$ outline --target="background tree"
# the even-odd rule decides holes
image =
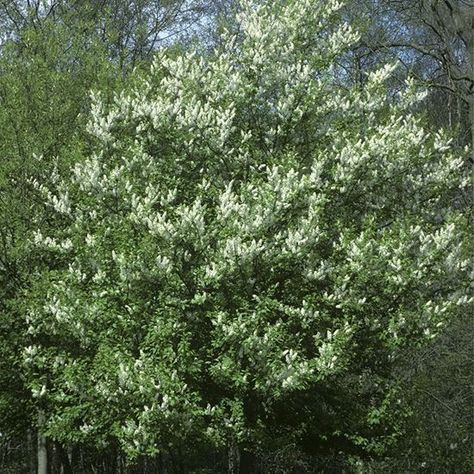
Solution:
[[[416,77],[430,89],[429,101],[424,105],[424,109],[429,113],[431,122],[435,128],[448,126],[458,128],[457,139],[461,145],[472,144],[474,116],[472,102],[474,82],[472,25],[474,20],[474,5],[471,1],[461,0],[419,0],[413,1],[393,0],[373,1],[360,0],[347,6],[349,16],[365,19],[365,32],[358,48],[353,50],[354,66],[355,74],[364,74],[364,69],[389,58],[395,58],[405,67],[406,72]]]
[[[416,1],[412,2],[396,1],[371,2],[358,1],[347,6],[346,13],[351,22],[359,22],[363,35],[358,47],[352,50],[343,64],[353,82],[363,81],[369,68],[388,60],[397,60],[402,66],[389,84],[393,92],[397,91],[407,74],[411,74],[430,91],[419,111],[425,114],[432,129],[452,127],[455,145],[461,148],[467,144],[472,151],[472,127],[474,116],[472,109],[473,59],[472,46],[472,28],[474,5],[468,1]],[[409,424],[406,428],[405,440],[392,451],[389,465],[375,465],[375,472],[390,470],[397,472],[430,470],[443,473],[450,465],[463,472],[467,472],[473,463],[471,446],[472,442],[472,383],[466,382],[465,376],[472,377],[473,346],[470,342],[474,333],[472,318],[467,314],[446,330],[446,336],[427,350],[408,351],[401,365],[405,390],[413,393],[412,400],[416,407],[412,409]],[[470,204],[472,191],[468,191],[469,196],[458,196],[458,205]],[[459,396],[453,397],[453,387]]]

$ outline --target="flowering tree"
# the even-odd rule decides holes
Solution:
[[[50,266],[33,274],[27,316],[31,345],[23,351],[30,384],[37,405],[45,412],[48,435],[66,442],[119,443],[129,456],[152,454],[184,441],[247,449],[285,437],[287,442],[376,449],[390,437],[396,405],[402,405],[390,374],[398,355],[408,346],[432,339],[469,300],[467,293],[469,244],[467,218],[457,198],[468,183],[461,158],[452,153],[447,136],[428,133],[409,110],[422,96],[410,82],[397,97],[389,97],[383,84],[395,68],[391,65],[370,73],[363,88],[346,88],[336,60],[359,36],[346,24],[338,22],[339,1],[297,0],[271,2],[244,0],[240,7],[238,32],[225,32],[221,46],[211,55],[158,53],[149,75],[108,108],[95,96],[88,130],[96,139],[96,152],[77,164],[69,177],[36,184],[56,216],[56,231],[47,235],[39,229],[32,239],[32,252]]]

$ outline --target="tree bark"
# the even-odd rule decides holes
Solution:
[[[238,446],[234,441],[230,446],[228,452],[228,474],[239,474],[240,472],[240,450]]]
[[[38,443],[37,456],[37,469],[38,467],[37,474],[48,474],[48,461],[47,444],[47,440],[42,431],[44,426],[45,420],[44,412],[40,411],[38,415],[38,432],[37,439]]]
[[[474,99],[471,97],[469,104],[470,123],[471,137],[471,159],[474,163]]]

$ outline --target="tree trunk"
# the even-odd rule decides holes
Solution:
[[[240,450],[238,446],[234,441],[230,446],[229,448],[228,455],[228,474],[239,474],[240,472]]]
[[[469,100],[469,113],[470,117],[469,118],[470,122],[471,140],[471,159],[474,163],[474,99],[472,96]]]
[[[37,442],[38,440],[37,459],[38,466],[37,474],[48,474],[48,461],[47,446],[47,442],[46,438],[42,432],[44,426],[45,420],[44,413],[40,411],[38,417],[38,429]]]

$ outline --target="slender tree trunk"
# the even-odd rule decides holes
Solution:
[[[44,412],[40,411],[38,417],[38,429],[37,442],[38,440],[37,457],[38,467],[37,474],[48,474],[48,461],[47,446],[47,442],[46,438],[42,432],[44,426],[45,420]]]
[[[84,451],[81,447],[80,449],[79,455],[80,457],[80,461],[79,463],[80,469],[84,470],[84,464],[85,466],[84,457]]]
[[[448,122],[449,128],[452,128],[453,124],[452,115],[453,115],[452,111],[453,107],[452,104],[453,98],[453,94],[449,92],[447,95],[448,95]],[[449,72],[449,68],[448,70],[448,83],[451,88],[454,88],[453,82],[451,78]]]
[[[228,452],[228,474],[239,474],[240,472],[240,450],[236,442],[234,440],[230,446]]]
[[[471,158],[473,162],[474,160],[474,98],[472,97],[471,96],[469,103],[469,118],[470,122],[471,140]]]
[[[471,136],[471,158],[474,162],[474,91],[471,85],[468,96],[469,106],[469,116]],[[469,72],[468,76],[474,81],[474,37],[471,33],[466,36],[467,42],[466,47],[467,45]]]

